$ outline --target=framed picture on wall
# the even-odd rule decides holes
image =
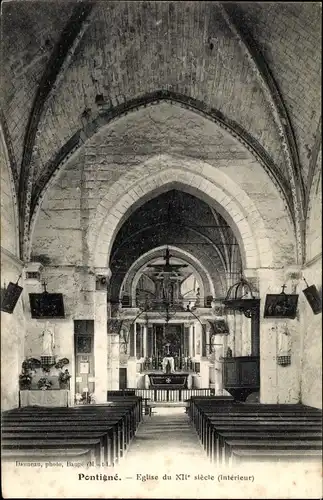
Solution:
[[[77,336],[76,347],[76,351],[77,353],[90,354],[92,351],[92,337],[88,336],[80,335],[81,336]]]
[[[266,299],[264,311],[264,318],[272,317],[275,318],[283,318],[294,319],[296,316],[298,300],[298,294],[288,294],[282,293],[280,294],[267,294]]]

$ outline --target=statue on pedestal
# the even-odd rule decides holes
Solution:
[[[49,324],[48,320],[45,324],[45,327],[42,333],[42,355],[45,356],[53,356],[54,354],[55,343],[54,338],[54,331],[50,331]]]

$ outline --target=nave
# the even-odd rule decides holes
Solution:
[[[27,407],[4,412],[2,418],[2,459],[5,467],[20,464],[22,484],[29,463],[42,475],[47,472],[71,475],[71,485],[77,483],[88,485],[88,481],[95,481],[95,492],[99,482],[113,481],[109,487],[116,488],[114,481],[121,481],[120,487],[125,489],[127,482],[141,498],[147,497],[147,491],[156,493],[161,486],[166,496],[171,497],[172,488],[180,481],[184,483],[185,495],[178,498],[189,498],[188,493],[194,487],[197,495],[202,483],[210,493],[211,485],[224,487],[228,477],[235,477],[247,487],[253,499],[252,484],[257,477],[256,483],[271,489],[266,473],[278,467],[282,468],[290,475],[286,480],[286,489],[290,481],[301,481],[309,475],[312,490],[318,487],[317,475],[321,468],[322,444],[322,410],[301,405],[269,405],[237,402],[232,397],[193,397],[188,400],[186,408],[175,403],[156,405],[148,413],[141,397],[130,396],[114,396],[106,405],[88,405],[70,408]],[[220,490],[216,490],[216,497],[221,498]]]

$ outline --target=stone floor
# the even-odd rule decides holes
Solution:
[[[138,467],[144,467],[147,474],[150,470],[152,474],[162,470],[164,473],[171,472],[181,473],[182,469],[186,473],[200,469],[204,470],[209,466],[209,462],[204,451],[201,446],[195,431],[190,422],[184,407],[173,407],[163,408],[154,408],[152,416],[144,416],[144,419],[139,428],[120,467],[129,471],[139,471]]]

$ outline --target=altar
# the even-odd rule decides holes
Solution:
[[[20,407],[32,406],[51,407],[66,407],[70,406],[69,395],[69,390],[24,390],[19,392],[20,400]]]
[[[145,374],[149,381],[149,388],[156,389],[186,389],[191,388],[192,382],[192,375],[189,373],[183,373],[179,372],[173,373],[159,373],[153,372],[155,373],[151,373]]]

